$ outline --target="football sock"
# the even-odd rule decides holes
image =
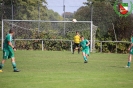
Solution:
[[[127,65],[127,66],[131,66],[130,65],[131,62],[128,62]]]
[[[4,66],[4,64],[0,63],[0,69],[1,71]]]
[[[14,62],[12,62],[13,69],[16,70],[17,70],[16,65],[16,63]]]
[[[87,62],[87,60],[86,56],[83,56],[85,62],[86,60]]]

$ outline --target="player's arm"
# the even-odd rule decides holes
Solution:
[[[131,43],[128,49],[130,52],[130,50],[133,46],[133,43]]]
[[[12,50],[16,51],[15,45],[14,47],[11,41],[8,41],[8,45],[9,45],[14,49]]]
[[[79,34],[79,42],[81,42],[81,39]]]
[[[8,45],[9,45],[14,49],[15,48],[10,40],[9,42],[8,40]]]
[[[87,43],[86,46],[89,46],[90,44],[90,43],[87,39]]]

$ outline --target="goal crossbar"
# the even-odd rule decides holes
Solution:
[[[74,22],[72,21],[52,21],[40,20],[13,20],[3,19],[3,21],[8,21],[13,22],[17,21],[16,22],[20,21],[23,22],[59,22],[57,23],[62,22]],[[91,21],[78,21],[75,23],[82,22],[91,23]]]

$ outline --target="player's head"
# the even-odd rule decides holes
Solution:
[[[79,33],[80,32],[76,31],[76,35],[79,35]]]
[[[13,28],[12,27],[9,31],[9,33],[13,35],[15,32]]]
[[[84,40],[84,36],[80,36],[80,39],[83,40]]]

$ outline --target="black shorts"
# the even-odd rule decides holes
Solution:
[[[75,50],[76,47],[80,47],[80,44],[78,43],[74,43],[73,47]]]

